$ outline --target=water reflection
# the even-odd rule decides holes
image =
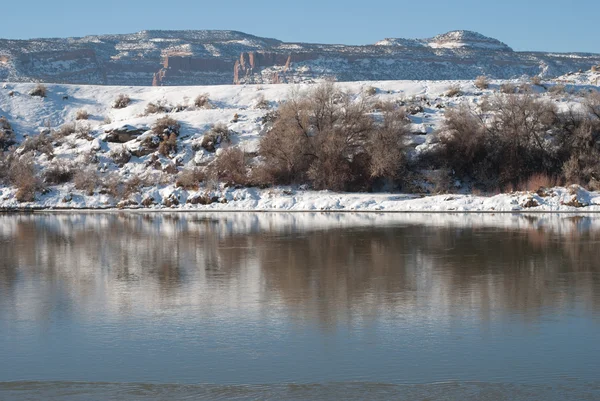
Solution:
[[[535,216],[335,214],[106,214],[1,215],[0,225],[0,318],[49,319],[55,314],[71,314],[84,319],[99,313],[115,317],[176,310],[181,313],[215,314],[242,310],[249,316],[276,312],[287,318],[313,320],[326,330],[361,319],[379,319],[386,316],[428,315],[433,319],[449,319],[458,312],[485,322],[495,316],[507,316],[533,322],[546,310],[581,308],[588,311],[600,310],[600,216],[561,217],[554,215]]]

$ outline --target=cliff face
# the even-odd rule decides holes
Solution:
[[[515,52],[504,43],[473,32],[454,31],[428,39],[386,39],[369,46],[356,46],[285,43],[273,39],[261,38],[234,31],[143,31],[132,35],[109,35],[62,39],[0,40],[0,81],[28,82],[41,81],[56,83],[124,85],[200,85],[264,83],[307,82],[329,77],[342,81],[418,79],[428,80],[449,79],[471,79],[483,74],[496,78],[511,78],[526,75],[558,76],[571,71],[587,70],[593,65],[600,64],[600,54],[566,54],[526,52]]]

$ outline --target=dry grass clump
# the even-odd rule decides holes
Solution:
[[[218,146],[223,143],[229,143],[231,140],[231,132],[224,123],[218,123],[213,125],[205,134],[203,138],[200,146],[210,152],[215,152]]]
[[[125,94],[119,94],[113,103],[113,108],[118,109],[122,109],[127,107],[131,102],[131,100],[129,96]]]
[[[479,76],[475,79],[474,83],[475,87],[476,87],[479,89],[488,89],[489,87],[489,81],[487,77],[485,76]]]
[[[55,138],[59,139],[62,138],[69,136],[77,132],[77,125],[73,122],[69,122],[71,123],[66,123],[60,126],[54,133]]]
[[[77,120],[88,120],[89,118],[89,113],[84,109],[79,109],[81,110],[77,110],[75,118]]]
[[[109,156],[112,159],[114,163],[120,167],[124,166],[125,164],[129,162],[131,158],[131,154],[129,150],[124,146],[122,146],[114,149],[110,151]]]
[[[153,102],[149,102],[146,107],[145,110],[145,115],[155,114],[162,113],[167,113],[169,112],[173,109],[164,102],[162,100],[155,103]]]
[[[460,85],[457,84],[455,85],[450,86],[446,92],[446,96],[449,97],[455,97],[462,96],[463,94]]]
[[[41,84],[37,84],[35,88],[32,89],[29,93],[30,96],[32,96],[44,98],[47,96],[47,89],[45,85]]]
[[[196,97],[194,101],[194,105],[198,108],[203,109],[211,109],[212,107],[208,94],[201,94]]]

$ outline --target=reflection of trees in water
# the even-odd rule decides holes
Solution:
[[[231,234],[226,215],[210,219],[186,215],[91,214],[82,215],[0,216],[0,222],[12,227],[8,236],[4,229],[0,243],[0,287],[7,298],[19,278],[43,275],[46,282],[63,283],[70,296],[82,303],[106,283],[117,285],[124,302],[137,302],[127,297],[128,288],[140,288],[161,307],[161,299],[182,297],[212,289],[234,292],[251,280],[260,293],[254,295],[268,304],[282,303],[288,311],[310,319],[317,318],[327,326],[331,322],[373,317],[382,313],[425,312],[429,308],[437,308],[439,313],[458,305],[477,312],[484,320],[505,310],[518,311],[527,320],[536,318],[545,307],[562,306],[571,307],[582,301],[587,308],[600,308],[600,264],[599,231],[589,229],[589,219],[571,218],[574,229],[561,232],[533,226],[527,229],[408,225],[373,228],[340,228],[309,231],[255,229],[260,216],[249,216],[249,234]],[[258,275],[247,275],[254,265],[258,267]],[[254,300],[238,299],[239,306]]]

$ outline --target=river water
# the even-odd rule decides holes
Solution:
[[[600,400],[600,216],[547,215],[264,213],[185,214],[129,213],[0,214],[0,400],[174,400],[178,399],[291,400],[389,400]]]

